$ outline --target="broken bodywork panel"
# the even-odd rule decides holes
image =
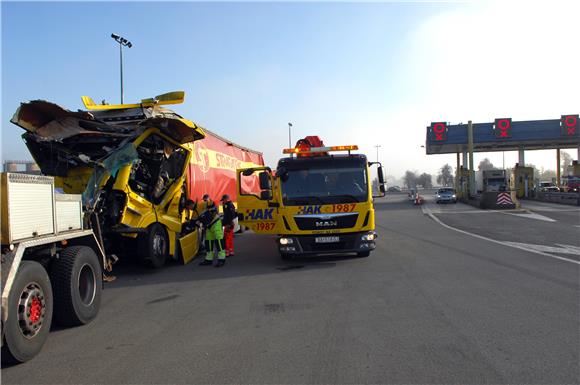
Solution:
[[[70,111],[50,102],[39,100],[23,103],[10,121],[26,130],[22,137],[43,174],[55,176],[55,182],[65,193],[83,193],[83,203],[92,216],[89,221],[103,239],[107,250],[115,249],[115,236],[136,238],[138,234],[147,234],[148,228],[155,223],[162,224],[166,230],[169,255],[176,253],[176,240],[181,232],[186,172],[192,153],[185,144],[206,137],[203,128],[161,105],[183,102],[183,92],[162,95],[156,99],[144,99],[140,104],[124,105],[96,105],[89,97],[83,97],[83,102],[90,111]]]

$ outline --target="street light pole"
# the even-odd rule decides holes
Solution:
[[[375,145],[374,147],[376,148],[377,158],[377,164],[379,161],[379,148],[383,146],[380,145]]]
[[[123,96],[124,92],[123,87],[123,54],[122,47],[125,46],[129,48],[133,47],[132,46],[132,43],[126,39],[114,33],[110,35],[113,39],[119,43],[120,53],[120,79],[121,85],[120,83],[121,89],[121,104],[123,104]]]

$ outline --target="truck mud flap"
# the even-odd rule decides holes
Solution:
[[[183,264],[187,264],[194,258],[197,253],[199,245],[199,231],[194,231],[189,233],[184,236],[179,238],[179,245],[181,248],[181,252],[182,260]]]

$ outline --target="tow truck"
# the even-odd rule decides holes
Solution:
[[[240,223],[259,234],[276,234],[278,247],[282,259],[290,259],[296,256],[344,253],[354,253],[360,257],[367,257],[375,247],[376,232],[373,199],[385,196],[385,184],[382,166],[379,162],[369,162],[364,154],[351,153],[359,149],[357,145],[347,145],[326,147],[318,136],[309,136],[298,140],[295,147],[283,149],[283,153],[291,156],[279,159],[276,171],[266,167],[237,169],[238,209]],[[377,166],[378,178],[378,194],[373,196],[370,166]],[[260,190],[245,187],[258,185]],[[347,154],[336,154],[336,152],[347,152]]]

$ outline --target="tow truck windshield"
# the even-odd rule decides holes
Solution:
[[[286,178],[282,182],[282,193],[284,205],[333,204],[342,203],[352,203],[363,202],[367,200],[368,182],[365,168],[359,167],[337,168],[339,167],[322,167],[316,168],[293,169],[289,170]]]

